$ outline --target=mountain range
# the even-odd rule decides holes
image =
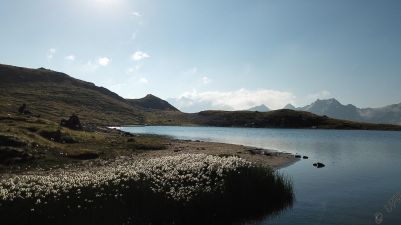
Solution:
[[[387,106],[379,108],[359,108],[351,104],[345,105],[341,104],[338,100],[333,98],[329,99],[321,100],[319,99],[309,105],[302,107],[296,108],[290,104],[285,107],[285,109],[290,109],[294,110],[310,112],[321,116],[325,115],[329,117],[333,118],[363,122],[375,123],[394,124],[401,125],[401,103]]]
[[[286,109],[263,112],[269,108],[261,106],[249,111],[204,111],[197,113],[183,113],[166,101],[150,94],[140,99],[126,99],[103,87],[99,87],[92,83],[76,79],[63,73],[42,68],[34,69],[18,67],[0,64],[0,117],[11,117],[18,113],[19,106],[26,104],[26,109],[32,116],[46,119],[56,122],[69,117],[73,114],[77,114],[84,126],[104,126],[141,125],[145,124],[154,125],[192,125],[238,127],[299,128],[351,129],[401,130],[401,126],[362,123],[330,118],[326,116],[320,116],[313,113]],[[316,107],[311,107],[306,110],[311,110]],[[322,110],[320,114],[327,111]]]

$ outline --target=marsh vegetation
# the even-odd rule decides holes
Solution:
[[[267,168],[258,166],[237,157],[221,157],[202,154],[181,154],[181,155],[139,160],[129,159],[106,161],[97,166],[84,169],[79,168],[42,173],[38,172],[22,175],[11,175],[0,182],[0,215],[4,224],[161,224],[216,224],[227,223],[265,216],[291,206],[294,197],[291,182],[287,179]]]

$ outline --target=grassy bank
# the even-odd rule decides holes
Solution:
[[[144,135],[134,135],[110,129],[106,129],[98,127],[85,127],[83,131],[72,130],[64,127],[60,127],[58,123],[41,118],[34,117],[15,114],[9,115],[4,115],[0,114],[0,173],[16,169],[29,170],[34,167],[47,168],[59,167],[66,164],[76,163],[80,163],[84,160],[95,159],[108,159],[126,155],[130,156],[152,150],[158,150],[165,149],[169,140],[160,136]]]
[[[269,169],[257,166],[237,157],[220,157],[201,154],[184,154],[182,155],[135,161],[126,159],[106,162],[101,166],[84,169],[76,169],[55,171],[51,173],[35,173],[28,175],[12,175],[7,179],[3,179],[0,184],[0,215],[3,224],[158,224],[216,224],[229,223],[247,218],[255,218],[276,212],[291,205],[293,200],[292,184],[286,179]]]

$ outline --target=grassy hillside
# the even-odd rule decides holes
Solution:
[[[78,114],[83,120],[91,123],[100,124],[139,123],[143,122],[143,115],[139,108],[125,102],[125,100],[116,94],[104,88],[98,87],[93,84],[75,79],[65,74],[43,69],[30,69],[7,66],[0,66],[0,98],[1,112],[8,113],[15,113],[21,104],[26,103],[29,111],[40,116],[50,120],[57,121],[74,113]]]
[[[28,105],[28,110],[34,114],[53,121],[59,121],[63,118],[67,117],[74,113],[79,115],[83,122],[92,124],[101,125],[138,124],[146,123],[145,118],[145,114],[150,115],[157,114],[162,109],[167,109],[178,113],[179,111],[164,101],[153,96],[137,100],[127,100],[112,92],[105,88],[96,86],[94,84],[75,79],[65,74],[45,69],[30,69],[4,65],[0,65],[0,112],[7,114],[17,112],[19,106],[24,103]]]
[[[144,135],[139,136],[108,129],[98,128],[94,131],[78,131],[59,126],[58,123],[41,118],[37,118],[23,115],[4,115],[0,114],[0,171],[13,166],[17,167],[21,165],[28,166],[34,166],[38,165],[43,167],[67,163],[78,162],[82,160],[100,158],[108,159],[123,155],[130,155],[139,153],[149,150],[153,150],[164,149],[168,140],[164,138],[156,136]]]

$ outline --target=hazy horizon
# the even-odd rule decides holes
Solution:
[[[170,101],[179,108],[200,109],[227,109],[240,110],[263,104],[272,109],[278,109],[289,103],[298,106],[304,106],[318,99],[335,98],[344,104],[353,104],[361,108],[378,107],[401,102],[401,65],[398,61],[401,57],[401,2],[397,1],[291,1],[213,1],[191,2],[177,1],[79,0],[59,1],[41,0],[35,1],[5,0],[0,9],[0,24],[4,30],[0,38],[0,63],[33,68],[43,67],[67,73],[71,76],[103,86],[126,98],[140,98],[149,93]]]

